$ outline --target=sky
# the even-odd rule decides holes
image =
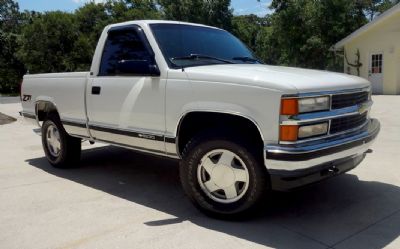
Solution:
[[[21,10],[46,11],[59,10],[71,12],[83,5],[85,1],[86,2],[91,0],[16,0],[19,4]],[[262,0],[259,2],[256,0],[232,0],[232,8],[234,8],[234,14],[238,15],[249,14],[254,14],[262,16],[270,12],[268,6],[271,0]],[[102,0],[93,0],[96,2],[102,2]]]

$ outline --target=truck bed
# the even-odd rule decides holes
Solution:
[[[60,116],[64,120],[72,120],[80,122],[85,122],[86,118],[85,111],[85,92],[86,82],[90,72],[74,72],[72,73],[61,73],[41,74],[25,75],[22,86],[21,93],[26,96],[22,101],[23,113],[31,114],[35,114],[35,103],[42,101],[50,102],[55,105]]]
[[[27,79],[48,78],[87,78],[89,74],[89,72],[71,72],[67,73],[55,73],[37,74],[24,75],[24,80]]]

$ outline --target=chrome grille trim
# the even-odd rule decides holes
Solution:
[[[281,125],[301,125],[327,121],[332,119],[355,115],[359,114],[363,114],[365,112],[369,111],[373,103],[371,100],[367,102],[362,104],[334,110],[330,111],[318,112],[311,113],[301,114],[294,116],[286,117],[288,116],[281,116]],[[364,108],[364,111],[360,113],[359,110]]]
[[[307,139],[297,140],[299,141],[294,142],[290,142],[280,141],[280,144],[286,145],[295,144],[299,144],[306,143],[319,140],[330,138],[339,137],[345,134],[352,133],[364,128],[369,122],[368,118],[367,121],[361,125],[352,129],[337,133],[332,134],[330,133],[324,136],[314,137]]]
[[[336,95],[347,94],[351,93],[364,92],[369,92],[371,91],[371,87],[365,87],[363,88],[351,89],[335,91],[322,91],[318,92],[302,93],[296,94],[284,95],[283,94],[282,99],[291,98],[296,98],[315,97],[323,96]]]
[[[355,132],[356,130],[364,128],[368,123],[369,119],[369,112],[373,103],[369,98],[371,89],[369,86],[364,88],[336,91],[330,91],[314,93],[306,93],[294,95],[288,95],[282,96],[282,99],[289,98],[302,98],[309,97],[330,96],[330,110],[326,111],[299,114],[294,116],[282,115],[280,117],[280,125],[303,125],[314,124],[324,122],[328,122],[329,124],[328,134],[321,136],[303,139],[293,142],[280,141],[279,144],[298,144],[344,135],[348,133]],[[347,130],[331,133],[332,125],[332,120],[353,116],[357,116],[358,115],[366,115],[366,121],[362,124],[354,128],[353,127]],[[351,102],[353,105],[335,109],[333,100],[334,96],[358,94],[366,96],[366,101],[357,101]]]
[[[365,91],[361,91],[363,92],[350,93],[346,94],[332,95],[331,100],[331,109],[338,109],[346,107],[360,104],[368,101],[369,96],[369,92]]]
[[[336,134],[338,133],[347,131],[356,127],[358,127],[362,124],[366,123],[368,116],[367,118],[367,113],[362,113],[364,114],[358,114],[353,116],[349,116],[337,118],[331,120],[331,124],[330,131],[329,129],[330,134]]]

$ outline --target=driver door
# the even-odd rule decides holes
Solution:
[[[98,75],[92,77],[89,81],[87,92],[87,111],[91,135],[98,140],[135,148],[160,152],[165,152],[163,137],[165,126],[164,117],[165,79],[161,79],[159,74],[151,73],[157,68],[153,53],[142,29],[134,24],[129,26],[113,28],[109,31],[103,51]]]

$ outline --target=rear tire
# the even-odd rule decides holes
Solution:
[[[80,157],[81,153],[81,139],[69,136],[63,127],[58,116],[54,114],[50,114],[43,123],[42,128],[42,145],[46,156],[48,160],[51,165],[57,168],[74,168],[79,166]]]
[[[269,177],[260,157],[253,148],[250,143],[246,143],[245,140],[233,139],[234,135],[215,135],[216,133],[209,133],[194,137],[186,146],[183,152],[183,158],[180,165],[180,176],[182,185],[184,190],[194,205],[206,214],[213,217],[225,219],[239,218],[249,214],[264,198],[270,189]]]

